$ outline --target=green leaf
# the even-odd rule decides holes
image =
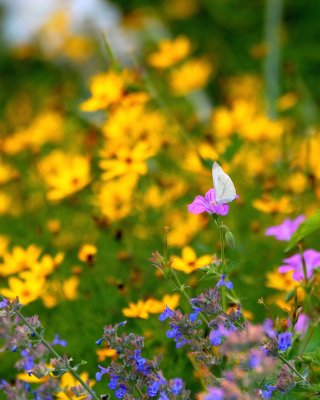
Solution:
[[[314,215],[302,222],[298,229],[297,230],[293,235],[286,248],[285,247],[285,252],[287,252],[291,250],[295,245],[306,237],[318,229],[320,229],[320,211],[314,214]]]
[[[301,357],[299,358],[308,363],[310,363],[314,366],[319,366],[320,364],[320,350],[316,350],[318,351],[310,352],[306,353],[300,356]]]

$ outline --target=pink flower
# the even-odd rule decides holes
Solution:
[[[295,281],[300,281],[304,279],[303,265],[302,258],[301,254],[297,254],[285,259],[284,260],[285,265],[280,266],[278,270],[281,274],[289,271],[294,271],[292,276]],[[309,279],[312,275],[315,268],[320,267],[320,253],[312,249],[307,249],[309,250],[304,251],[303,256],[306,266],[307,278]]]
[[[274,226],[267,228],[265,232],[266,236],[274,236],[277,240],[284,241],[289,241],[294,232],[297,230],[300,225],[305,219],[306,218],[302,215],[301,215],[297,217],[298,218],[292,220],[288,218],[284,220],[282,224],[275,226]]]
[[[305,335],[308,329],[309,325],[310,318],[305,314],[304,315],[303,313],[299,315],[298,320],[295,325],[294,328],[297,333],[299,333],[303,336]]]
[[[217,204],[215,200],[215,191],[212,187],[205,195],[205,197],[199,195],[195,197],[194,201],[188,205],[188,212],[195,214],[199,214],[205,212],[212,214],[216,214],[224,216],[229,213],[229,204]]]

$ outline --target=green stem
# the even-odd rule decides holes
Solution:
[[[280,54],[280,31],[281,17],[283,5],[283,0],[266,0],[265,21],[265,40],[267,48],[267,53],[264,64],[264,74],[267,98],[267,110],[269,117],[273,119],[277,117],[276,102],[280,92],[279,87]]]
[[[216,223],[219,229],[220,242],[221,250],[221,273],[224,274],[226,273],[226,266],[225,257],[224,244],[225,246],[224,239],[223,230],[224,228],[222,223],[217,217],[216,222]],[[221,287],[221,299],[222,307],[223,311],[226,311],[227,306],[226,305],[226,288],[223,284]]]
[[[178,290],[182,293],[188,302],[189,305],[190,303],[190,298],[186,292],[184,287],[181,283],[177,274],[173,268],[172,270],[172,276],[175,278],[177,286],[178,286]],[[210,328],[209,322],[203,314],[203,313],[200,312],[199,314],[202,319],[206,325]]]
[[[30,330],[40,341],[48,350],[51,354],[53,354],[56,358],[61,359],[61,357],[49,343],[45,340],[43,338],[37,331],[37,330],[32,327],[26,318],[22,315],[20,311],[16,311],[16,313],[19,317]],[[98,400],[99,400],[98,396],[95,393],[82,379],[77,372],[73,370],[71,366],[68,365],[66,366],[71,375],[75,378],[92,397],[93,399]]]
[[[304,282],[307,287],[308,285],[307,268],[303,252],[303,247],[301,243],[299,243],[298,246],[302,261],[303,270],[304,278]]]
[[[306,382],[306,378],[301,375],[281,354],[278,354],[278,356],[282,361],[285,364],[289,367],[289,369],[301,379],[305,382]]]

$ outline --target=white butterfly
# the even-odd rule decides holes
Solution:
[[[236,192],[235,187],[230,177],[226,174],[218,163],[214,162],[212,167],[212,171],[213,181],[215,192],[215,202],[219,204],[228,203],[234,200],[237,196]]]

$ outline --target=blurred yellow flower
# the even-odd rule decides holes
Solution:
[[[253,206],[257,209],[265,213],[283,213],[285,214],[290,213],[294,211],[294,208],[289,197],[287,196],[282,196],[282,197],[278,199],[274,199],[267,195],[261,199],[257,199],[252,202]]]
[[[184,36],[178,36],[176,39],[170,40],[166,39],[159,42],[157,51],[149,55],[148,60],[149,64],[154,67],[160,69],[164,69],[172,66],[184,58],[190,53],[191,49],[191,44],[188,38]]]
[[[213,70],[212,66],[210,62],[204,59],[192,59],[174,70],[170,73],[169,82],[171,88],[174,94],[180,96],[185,95],[193,91],[203,88],[208,82]]]
[[[0,166],[0,185],[6,184],[6,183],[15,178],[18,176],[18,172],[11,166],[6,164],[1,163]]]
[[[168,234],[168,244],[171,246],[182,247],[189,243],[195,234],[201,231],[201,230],[205,225],[207,221],[206,216],[197,216],[189,213],[187,214],[182,214],[178,212],[173,213],[168,215],[167,221],[166,225],[170,227]]]
[[[10,241],[8,237],[4,235],[0,235],[0,258],[1,258],[6,254],[9,243],[9,241]],[[0,275],[2,275],[1,272],[1,263],[0,266]]]
[[[284,111],[293,107],[296,105],[299,99],[299,97],[297,93],[293,92],[289,92],[287,93],[286,93],[279,98],[277,102],[277,107],[279,111]]]
[[[60,387],[64,389],[64,391],[61,391],[55,394],[55,398],[58,400],[70,400],[70,398],[74,398],[73,394],[70,390],[71,387],[76,386],[80,383],[68,372],[62,375],[60,379]],[[89,380],[89,375],[87,372],[83,372],[79,374],[82,380],[88,384],[90,388],[94,386],[95,382],[94,380],[90,379]],[[84,400],[87,396],[88,395],[82,396],[79,398]]]
[[[304,173],[300,172],[296,172],[286,178],[285,184],[285,188],[296,194],[300,194],[305,192],[309,185],[309,181],[307,177]]]
[[[92,263],[97,252],[97,247],[91,244],[85,244],[83,245],[82,245],[78,252],[78,256],[79,260],[88,263]]]
[[[114,359],[117,357],[117,353],[115,349],[112,349],[108,347],[106,347],[96,350],[96,353],[98,357],[98,361],[101,362],[105,360],[106,358],[110,358]]]
[[[3,255],[3,261],[0,265],[0,276],[6,276],[14,274],[26,270],[30,270],[37,262],[42,251],[40,248],[35,245],[30,245],[25,249],[19,246],[15,246],[10,252],[5,252]]]
[[[182,257],[173,256],[172,268],[183,272],[189,274],[193,272],[197,269],[209,265],[212,261],[212,255],[204,255],[198,258],[195,252],[191,247],[188,246],[183,248],[181,253]]]
[[[138,318],[145,319],[149,318],[149,314],[159,314],[164,311],[166,305],[172,309],[175,309],[179,303],[180,297],[177,293],[172,295],[165,295],[161,301],[157,300],[153,298],[148,298],[146,301],[140,300],[136,303],[129,302],[129,307],[122,309],[124,316],[132,318]]]
[[[0,215],[3,214],[9,213],[11,211],[12,201],[11,197],[6,193],[2,191],[0,193]]]
[[[57,201],[69,196],[83,189],[90,181],[90,165],[89,161],[86,157],[79,155],[63,153],[63,152],[56,150],[51,153],[40,161],[38,164],[39,171],[49,190],[46,197],[51,201]]]
[[[80,281],[78,277],[74,276],[71,276],[71,277],[65,280],[64,281],[62,285],[63,294],[67,300],[75,300],[77,297],[77,292]]]
[[[21,280],[15,277],[9,277],[8,282],[9,288],[1,288],[0,293],[4,296],[10,299],[14,299],[18,296],[21,304],[26,305],[40,297],[42,292],[45,281],[44,278],[35,277],[30,272],[27,276],[25,273],[25,280]]]
[[[122,73],[117,73],[113,71],[110,71],[106,73],[101,73],[94,76],[91,80],[90,85],[91,97],[87,100],[81,104],[81,110],[88,112],[95,111],[108,108],[112,104],[119,102],[123,95],[125,88],[125,81],[124,77]]]
[[[116,154],[115,158],[105,159],[99,162],[99,166],[105,171],[102,175],[102,180],[109,180],[119,176],[131,174],[144,175],[147,173],[147,167],[146,160],[154,155],[153,149],[143,143],[138,143],[132,148],[127,148],[123,147],[119,148]]]
[[[97,191],[97,194],[94,201],[104,217],[111,221],[117,221],[129,215],[132,210],[133,204],[132,198],[134,189],[137,182],[137,175],[131,174],[115,180],[100,184]]]

